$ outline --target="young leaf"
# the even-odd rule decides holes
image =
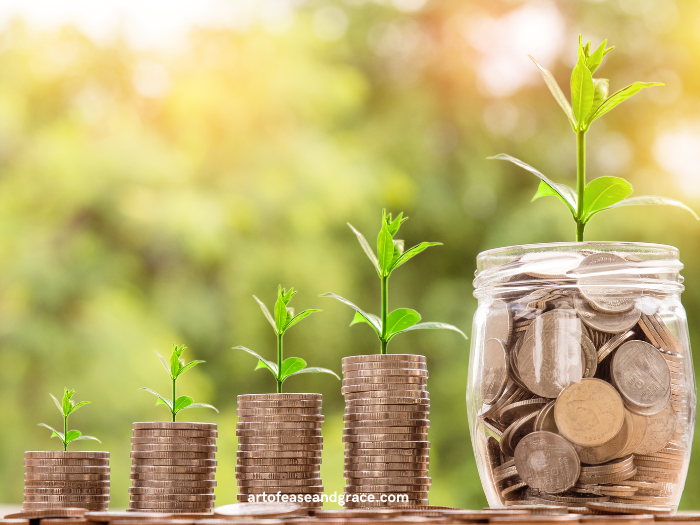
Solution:
[[[594,97],[592,106],[590,111],[584,122],[587,127],[590,123],[595,111],[599,108],[603,101],[607,98],[609,89],[609,83],[608,79],[594,79]]]
[[[404,332],[413,330],[436,329],[445,329],[454,331],[462,335],[465,339],[469,339],[467,337],[461,330],[454,326],[449,324],[437,322],[427,322],[423,323],[419,323],[405,329]]]
[[[616,92],[610,96],[603,102],[590,119],[591,122],[599,118],[611,110],[618,105],[634,95],[643,89],[649,87],[664,85],[662,83],[648,82],[634,82],[634,83]]]
[[[365,315],[368,317],[364,317],[361,313],[357,312],[356,311],[353,319],[349,326],[352,326],[359,323],[366,323],[376,330],[376,326],[378,326],[381,332],[381,320],[377,315],[366,313]],[[372,322],[369,321],[368,318],[372,320]]]
[[[81,432],[77,430],[69,430],[66,435],[65,440],[66,443],[69,443],[81,437]]]
[[[61,441],[65,442],[65,439],[63,433],[56,430],[48,425],[41,423],[37,426],[42,426],[52,431],[52,433],[51,437],[58,437]]]
[[[285,332],[294,325],[303,319],[314,313],[323,311],[319,309],[308,309],[301,312],[295,316],[291,318],[287,324],[284,329]]]
[[[591,72],[586,66],[586,61],[585,57],[580,55],[571,77],[571,86],[572,106],[574,115],[577,122],[580,123],[579,128],[590,112],[593,102],[595,88],[594,87]]]
[[[442,245],[442,243],[436,242],[423,242],[406,251],[399,257],[394,262],[390,270],[392,272],[397,268],[402,265],[406,262],[431,246],[435,246]]]
[[[194,401],[192,397],[183,395],[177,398],[173,405],[173,412],[176,413],[185,408],[193,404]]]
[[[678,207],[684,209],[693,215],[696,220],[700,220],[700,217],[689,207],[680,201],[664,197],[656,196],[640,196],[636,197],[632,197],[616,203],[605,209],[619,208],[617,207],[640,205],[668,205]]]
[[[156,353],[160,360],[162,364],[172,379],[172,374],[170,368],[170,367],[165,359],[156,351],[155,353]]]
[[[167,398],[165,398],[156,392],[148,388],[142,387],[141,390],[144,390],[156,396],[157,396],[158,400],[156,404],[165,404],[172,412],[173,408],[173,404],[171,400]]]
[[[396,262],[404,252],[404,240],[393,240],[394,249],[393,252],[393,257],[389,267],[391,272],[394,267]]]
[[[80,408],[85,405],[90,404],[90,402],[86,401],[82,401],[72,406],[71,409],[70,413],[72,413],[74,412]]]
[[[170,364],[171,378],[175,378],[178,376],[181,365],[179,359],[180,355],[177,350],[174,344],[170,360]]]
[[[277,333],[277,327],[275,323],[275,321],[272,315],[264,303],[260,300],[254,295],[253,296],[254,298],[258,303],[265,316],[268,321],[272,326],[276,333]]]
[[[377,257],[372,250],[372,249],[365,237],[349,223],[347,224],[357,237],[360,244],[363,250],[374,266],[378,273],[381,273],[379,262]]]
[[[284,360],[280,370],[279,379],[283,381],[288,377],[293,374],[305,368],[306,366],[306,361],[300,358],[291,357]]]
[[[420,314],[414,310],[405,308],[401,308],[395,310],[388,314],[387,319],[387,336],[390,337],[418,323],[421,319]]]
[[[528,55],[540,71],[548,88],[562,109],[565,113],[571,124],[575,129],[576,123],[572,108],[555,79],[549,70],[545,68],[536,60],[532,56]]]
[[[274,310],[275,314],[275,323],[278,334],[282,333],[289,319],[289,314],[287,310],[287,305],[294,293],[293,288],[287,293],[280,285],[278,288],[278,298],[275,304]]]
[[[61,402],[57,401],[59,400],[51,394],[50,395],[52,399],[53,399],[55,403],[62,415],[65,415],[63,411],[63,408]]]
[[[308,367],[310,368],[305,368],[294,373],[287,377],[290,377],[296,375],[310,373],[324,373],[329,374],[334,376],[340,380],[340,377],[336,373],[331,370],[325,368],[315,367]]]
[[[242,350],[254,356],[259,360],[255,370],[262,368],[266,368],[270,370],[276,378],[278,376],[277,365],[274,363],[266,360],[259,355],[255,352],[245,347],[241,346],[237,346],[232,348]]]
[[[368,314],[355,305],[349,301],[335,294],[331,293],[320,294],[321,297],[332,297],[354,309],[357,312],[356,315],[359,314],[369,325],[373,327],[377,335],[381,335],[381,324],[378,320],[377,316],[372,314]],[[357,323],[354,319],[351,325]]]
[[[556,184],[533,167],[507,154],[500,154],[490,157],[487,159],[505,160],[515,164],[529,171],[539,178],[545,184],[568,206],[572,214],[576,214],[577,199],[575,191],[567,186],[562,184]],[[536,195],[535,198],[543,195]]]
[[[199,364],[204,363],[206,362],[202,360],[196,360],[187,364],[180,369],[177,377],[181,376],[183,374],[190,369]]]
[[[592,74],[597,70],[601,63],[605,55],[615,47],[606,50],[607,39],[605,39],[594,52],[589,54],[586,59],[586,66]]]
[[[82,440],[93,440],[99,442],[97,443],[101,443],[101,442],[98,438],[91,436],[86,435],[82,435],[74,439],[73,440],[73,441]]]
[[[64,387],[64,394],[62,402],[62,409],[64,417],[70,414],[72,405],[70,400],[74,393],[74,390],[70,390]]]
[[[400,225],[408,219],[409,217],[403,218],[403,212],[400,212],[398,216],[392,222],[392,215],[390,214],[388,215],[387,226],[388,224],[388,229],[392,237],[399,231]]]
[[[209,404],[201,403],[194,403],[189,405],[182,408],[181,410],[195,408],[208,408],[212,409],[218,413],[220,411],[213,406]]]
[[[392,235],[389,231],[389,227],[383,222],[382,228],[378,236],[377,242],[379,265],[383,276],[388,276],[393,258],[394,248]]]
[[[598,212],[624,199],[633,192],[632,186],[624,179],[616,177],[599,177],[588,183],[585,189],[585,200],[584,205],[583,220],[586,221],[586,217]]]

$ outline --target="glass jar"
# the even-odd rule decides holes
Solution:
[[[473,322],[467,393],[467,406],[473,447],[483,487],[490,507],[537,503],[583,507],[592,502],[661,506],[675,510],[682,494],[690,458],[696,403],[693,370],[686,315],[679,296],[684,289],[678,250],[669,246],[634,243],[558,243],[498,248],[478,255],[474,292],[479,304]]]

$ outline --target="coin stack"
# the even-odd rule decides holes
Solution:
[[[214,491],[215,486],[217,425],[209,423],[169,422],[137,422],[133,424],[132,450],[131,455],[132,461],[129,511],[137,511],[179,513],[208,513],[213,509],[215,500]]]
[[[483,404],[478,416],[482,437],[478,439],[487,472],[501,505],[543,503],[582,508],[593,502],[665,506],[671,508],[677,506],[689,457],[689,391],[694,390],[687,349],[670,328],[679,321],[652,290],[641,287],[645,269],[634,256],[583,252],[579,253],[539,254],[532,261],[524,256],[513,264],[519,269],[503,287],[505,292],[489,304],[481,330],[480,397]]]
[[[24,463],[25,467],[24,509],[44,509],[66,507],[75,507],[98,511],[107,510],[110,497],[109,452],[53,451],[49,452],[29,451],[25,453]]]
[[[237,410],[239,419],[237,426],[238,447],[236,473],[239,502],[265,502],[270,496],[287,495],[286,501],[297,503],[308,508],[320,508],[323,486],[320,476],[321,454],[323,443],[321,425],[324,419],[322,413],[322,395],[305,393],[296,394],[278,394],[239,395]]]
[[[344,439],[345,447],[346,508],[380,507],[402,505],[426,505],[431,480],[428,476],[430,444],[427,440],[429,408],[426,357],[417,355],[377,354],[347,357],[342,360],[343,381],[342,392],[346,399]],[[372,494],[374,502],[362,501],[358,496]],[[406,495],[409,501],[396,500],[397,495]]]

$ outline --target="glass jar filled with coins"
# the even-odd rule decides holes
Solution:
[[[539,503],[583,507],[592,501],[676,508],[681,497],[690,458],[696,403],[694,381],[686,318],[679,296],[684,289],[678,250],[668,246],[632,243],[562,243],[501,248],[479,254],[475,283],[478,306],[474,319],[467,391],[467,403],[472,441],[482,484],[491,507]]]

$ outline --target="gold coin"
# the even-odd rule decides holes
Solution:
[[[670,404],[659,413],[653,416],[646,418],[647,427],[644,437],[635,450],[636,454],[649,454],[658,451],[668,444],[675,432],[677,427],[678,421],[677,415]]]
[[[593,465],[599,465],[621,456],[629,444],[634,433],[633,422],[630,412],[625,409],[623,425],[615,436],[604,444],[596,446],[582,446],[574,443],[574,446],[582,463]]]
[[[561,393],[556,402],[554,410],[554,417],[560,433],[570,441],[581,446],[593,447],[609,441],[619,433],[625,419],[623,402],[616,390],[610,384],[598,379],[587,378],[569,386]]]

